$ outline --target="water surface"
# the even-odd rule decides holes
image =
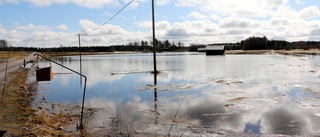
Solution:
[[[154,74],[149,73],[153,70],[153,59],[152,54],[146,53],[140,54],[114,54],[82,56],[82,71],[88,78],[86,92],[87,90],[85,106],[99,110],[87,122],[88,127],[93,131],[103,134],[110,129],[115,127],[114,120],[122,121],[124,126],[138,133],[144,133],[180,135],[182,134],[187,136],[211,134],[224,135],[232,135],[252,133],[258,134],[313,135],[319,134],[320,122],[319,75],[320,57],[308,55],[304,56],[287,56],[274,54],[252,55],[240,55],[208,56],[196,53],[157,53],[157,68],[162,72],[156,76],[156,86]],[[47,101],[74,103],[81,103],[84,80],[78,75],[52,63],[54,75],[53,81],[47,82],[39,82],[38,97],[45,97]],[[80,60],[78,56],[54,57],[52,59],[79,72]],[[47,66],[51,64],[43,62],[38,65]],[[173,119],[175,124],[171,127]]]

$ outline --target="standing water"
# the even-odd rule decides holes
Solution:
[[[86,112],[86,128],[88,133],[94,135],[115,135],[119,134],[132,135],[168,135],[172,136],[221,135],[257,134],[272,135],[320,135],[320,109],[319,76],[320,56],[289,56],[273,54],[245,55],[205,56],[203,53],[157,53],[157,69],[162,72],[156,76],[157,85],[154,85],[154,74],[150,73],[153,69],[153,61],[152,54],[113,54],[82,56],[82,73],[88,77],[85,105],[87,110],[94,110],[93,114]],[[80,104],[82,100],[82,84],[79,76],[59,66],[52,64],[54,75],[53,81],[39,83],[38,90],[38,101],[44,98],[50,102],[62,102],[68,104]],[[51,58],[56,61],[79,72],[79,56],[66,56]]]

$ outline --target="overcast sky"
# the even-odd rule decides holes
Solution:
[[[155,0],[156,26],[156,38],[162,40],[168,39],[169,41],[182,42],[186,45],[193,44],[203,44],[229,42],[237,42],[245,39],[251,36],[265,36],[270,39],[293,41],[308,40],[320,40],[320,0]],[[91,45],[95,46],[104,45],[125,44],[129,42],[145,40],[151,41],[152,37],[151,22],[151,0],[135,0],[117,16],[95,31],[95,29],[105,22],[131,1],[129,0],[0,0],[0,39],[4,39],[9,41],[14,46],[50,47],[69,46],[77,46],[78,42],[77,34],[81,34],[82,45],[87,46]]]

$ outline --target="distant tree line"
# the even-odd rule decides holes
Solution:
[[[139,42],[130,42],[126,44],[121,45],[103,46],[85,46],[81,47],[81,51],[84,52],[104,52],[125,51],[135,51],[148,52],[152,52],[153,50],[153,44],[152,42],[144,41],[143,40]],[[39,47],[12,47],[8,48],[7,43],[5,40],[0,40],[0,50],[5,50],[5,51],[9,50],[18,51],[27,51],[48,52],[75,52],[80,51],[80,48],[77,46],[63,47],[65,46],[60,45],[60,47],[47,48]],[[186,51],[188,50],[184,45],[182,42],[177,42],[177,45],[175,42],[171,42],[168,40],[161,41],[156,39],[156,49],[158,52],[165,51]]]
[[[220,43],[208,44],[211,45],[225,45],[225,50],[279,50],[284,49],[288,50],[293,49],[302,49],[306,50],[311,49],[320,49],[320,41],[305,41],[289,42],[282,40],[268,40],[265,36],[261,37],[257,37],[253,36],[239,42],[233,43]],[[87,46],[81,47],[81,52],[103,52],[126,51],[153,52],[153,42],[149,42],[143,40],[139,42],[130,42],[126,44],[121,45],[103,46]],[[5,51],[25,51],[48,52],[76,52],[80,50],[78,46],[68,47],[64,47],[62,46],[53,48],[33,47],[15,47],[9,46],[8,41],[0,39],[0,50]],[[161,41],[156,39],[156,49],[158,52],[165,51],[189,51],[194,52],[198,51],[198,48],[203,48],[207,45],[203,44],[190,44],[190,46],[186,46],[181,42],[171,42],[168,40]]]
[[[244,43],[244,47],[243,50],[254,50],[267,49],[268,41],[266,37],[265,36],[263,37],[251,37],[247,39],[243,42],[240,43]]]
[[[178,43],[172,42],[171,42],[168,40],[163,40],[165,41],[157,40],[156,38],[155,42],[156,42],[155,46],[156,44],[157,51],[175,51],[179,49],[183,49],[184,45],[182,42],[176,42]],[[123,46],[134,46],[139,47],[137,46],[145,47],[153,47],[153,42],[143,41],[139,42],[131,42]],[[150,42],[150,46],[149,44]],[[148,49],[150,48],[146,48]],[[145,50],[144,48],[143,50]]]
[[[225,45],[225,50],[279,50],[286,49],[284,50],[298,49],[302,49],[306,50],[311,49],[320,49],[320,41],[304,41],[288,42],[284,40],[268,40],[265,36],[261,37],[257,37],[253,36],[239,42],[233,43],[220,43],[208,44],[211,45]],[[200,48],[203,48],[207,45],[201,44],[191,44],[189,50],[190,51],[197,51],[199,47]]]
[[[302,49],[306,50],[311,49],[320,49],[320,42],[318,41],[305,41],[289,42],[282,40],[268,40],[265,36],[263,37],[256,37],[252,36],[254,37],[250,37],[245,40],[241,41],[240,44],[243,45],[243,50],[271,50],[269,49],[275,50],[279,50],[283,49],[287,50],[296,49]]]

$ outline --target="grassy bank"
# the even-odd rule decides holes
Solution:
[[[32,105],[37,89],[38,82],[34,81],[29,81],[27,76],[30,76],[30,73],[34,73],[34,69],[27,69],[23,68],[15,72],[9,74],[11,78],[6,83],[4,91],[3,88],[3,84],[0,88],[0,137],[4,132],[6,136],[65,136],[64,130],[58,129],[73,120],[68,116],[63,113],[54,114],[54,115],[48,112],[42,108],[33,108]],[[25,56],[23,52],[19,53],[15,53],[16,56],[10,56],[10,60],[11,59],[17,58]]]
[[[30,115],[33,115],[33,111],[30,105],[29,99],[34,94],[26,92],[28,87],[26,83],[27,76],[28,70],[24,69],[17,72],[15,72],[13,77],[6,85],[3,96],[0,101],[0,130],[5,131],[6,131],[8,135],[19,136],[27,135],[30,133],[24,133],[22,129],[28,127],[27,122]],[[1,96],[3,92],[2,88],[1,87]]]

